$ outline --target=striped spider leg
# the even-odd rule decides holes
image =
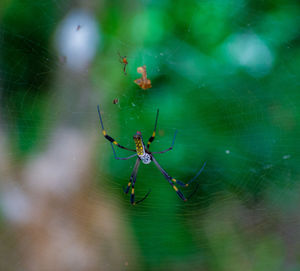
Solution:
[[[134,184],[135,186],[136,178],[137,174],[141,159],[137,158],[136,161],[133,171],[130,177],[130,180],[128,184],[126,190],[124,187],[123,189],[126,194],[129,192],[130,186],[132,187],[131,192],[131,204],[135,205],[141,202],[147,198],[151,190],[148,191],[148,192],[141,200],[135,201]]]
[[[130,149],[121,145],[106,133],[103,123],[99,105],[97,107],[103,136],[109,141],[110,141],[114,156],[115,159],[120,160],[128,160],[136,156],[137,156],[136,150],[132,149]],[[136,179],[137,174],[141,159],[138,157],[136,161],[136,163],[130,178],[130,183],[129,181],[126,191],[124,188],[124,192],[127,194],[131,185],[132,185],[131,200],[131,204],[137,204],[141,202],[146,199],[150,192],[150,189],[148,192],[142,199],[135,202],[134,197],[134,186]],[[114,145],[118,146],[118,147],[126,150],[135,152],[136,153],[127,157],[118,157],[114,148]]]
[[[115,159],[120,160],[126,160],[131,158],[137,155],[135,154],[125,158],[121,158],[116,156],[116,153],[114,149],[113,144],[119,147],[120,148],[130,151],[135,152],[137,151],[133,149],[130,149],[121,145],[106,133],[103,123],[100,111],[100,109],[99,105],[97,106],[98,112],[98,113],[101,125],[102,131],[103,136],[109,141],[110,141],[113,151],[115,158]]]
[[[172,177],[163,169],[151,153],[151,158],[159,170],[163,175],[176,192],[180,198],[184,201],[186,201],[195,193],[198,188],[199,184],[197,186],[193,192],[186,198],[183,194],[177,187],[174,183],[175,183],[181,186],[182,187],[188,187],[192,182],[196,180],[196,178],[200,175],[204,168],[206,164],[206,162],[204,163],[202,167],[192,179],[186,183],[183,183],[183,182]]]

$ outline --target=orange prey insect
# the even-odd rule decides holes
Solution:
[[[123,70],[125,75],[127,75],[126,71],[126,67],[128,64],[128,62],[126,56],[121,56],[119,52],[118,51],[119,59],[120,63],[123,64],[124,64]]]

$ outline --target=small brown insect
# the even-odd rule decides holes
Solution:
[[[120,99],[116,98],[113,100],[113,104],[118,104],[119,102],[119,100]]]
[[[143,89],[147,89],[152,87],[151,82],[147,77],[146,66],[146,65],[141,66],[143,67],[138,67],[137,70],[138,73],[142,74],[142,77],[135,80],[133,81],[138,85]]]
[[[126,71],[126,67],[128,64],[128,62],[126,56],[121,56],[119,52],[118,51],[119,59],[120,63],[123,64],[124,64],[123,70],[125,75],[127,75]]]

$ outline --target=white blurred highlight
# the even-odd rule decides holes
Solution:
[[[0,201],[0,205],[5,218],[12,223],[21,224],[25,224],[29,222],[33,217],[34,205],[28,194],[23,191],[24,190],[12,182],[3,183],[1,188]]]
[[[249,74],[255,77],[260,77],[265,75],[269,73],[272,67],[274,61],[274,57],[270,49],[264,41],[256,35],[251,33],[252,34],[236,34],[230,37],[227,41],[225,46],[226,52],[229,56],[234,65],[243,67]]]
[[[71,130],[65,129],[59,129],[54,135],[52,142],[56,142],[42,155],[32,160],[24,171],[24,182],[33,190],[38,194],[49,193],[55,194],[58,197],[65,197],[72,194],[80,189],[82,177],[86,168],[88,167],[89,147],[86,143],[84,136]]]
[[[85,11],[81,10],[72,10],[61,23],[57,31],[56,36],[56,46],[58,50],[60,55],[65,59],[66,65],[69,69],[79,72],[85,69],[87,65],[91,62],[95,55],[101,38],[100,34],[100,30],[98,27],[97,22],[93,15]]]

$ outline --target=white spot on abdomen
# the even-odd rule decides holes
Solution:
[[[145,153],[145,154],[139,156],[139,157],[144,164],[149,164],[151,162],[151,158],[149,154]]]

